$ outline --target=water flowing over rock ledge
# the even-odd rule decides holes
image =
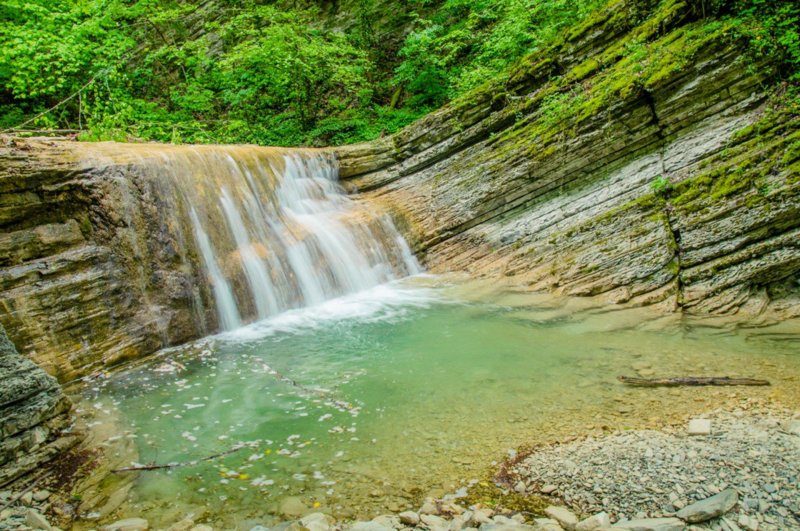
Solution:
[[[418,265],[387,216],[348,199],[337,186],[335,160],[320,151],[221,146],[173,146],[12,141],[1,150],[0,213],[0,318],[17,348],[63,382],[177,344],[295,308],[364,289],[418,271]]]

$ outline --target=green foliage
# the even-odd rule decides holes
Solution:
[[[729,8],[736,23],[736,30],[748,40],[751,52],[760,60],[769,60],[777,63],[783,77],[792,81],[800,81],[800,3],[794,0],[733,0]]]
[[[591,11],[601,4],[601,0],[447,0],[430,18],[418,20],[419,28],[408,36],[399,53],[403,60],[396,70],[394,82],[408,90],[412,104],[437,106],[500,76],[516,61],[522,57],[552,42],[562,30],[586,17]]]
[[[651,188],[654,194],[659,197],[666,198],[669,194],[672,189],[672,185],[667,177],[661,176],[657,176],[651,183]]]
[[[753,59],[778,65],[782,79],[800,81],[800,6],[788,0],[689,0],[689,12],[705,20],[676,35],[674,42],[660,42],[662,22],[686,7],[676,0],[400,0],[387,3],[374,0],[340,0],[345,19],[320,11],[320,3],[305,1],[216,0],[211,3],[194,0],[0,0],[0,130],[29,122],[28,127],[81,129],[82,140],[139,139],[173,142],[220,142],[283,145],[319,145],[357,142],[392,133],[435,108],[455,99],[462,103],[487,87],[501,87],[512,65],[524,72],[533,57],[545,65],[548,47],[576,39],[589,28],[612,24],[638,25],[624,45],[574,67],[553,90],[541,95],[539,125],[545,129],[578,124],[611,100],[652,88],[689,62],[695,49],[722,35],[748,43]],[[529,119],[526,108],[515,110],[518,123]]]

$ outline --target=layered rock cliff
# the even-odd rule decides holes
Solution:
[[[4,486],[56,456],[62,451],[77,442],[77,436],[59,437],[62,431],[71,424],[70,412],[71,404],[62,391],[57,381],[28,359],[19,354],[0,324],[0,422],[0,487]]]
[[[779,102],[770,66],[750,59],[732,29],[723,22],[696,20],[685,2],[666,2],[636,26],[631,3],[617,2],[549,49],[533,55],[504,83],[494,83],[468,98],[430,115],[400,133],[377,142],[337,149],[342,175],[356,192],[391,209],[431,271],[465,270],[473,274],[507,276],[517,282],[570,295],[598,296],[598,303],[661,304],[668,310],[785,317],[800,315],[800,181],[798,109]]]
[[[183,266],[183,252],[174,232],[169,232],[173,207],[158,193],[157,182],[138,178],[142,170],[131,166],[98,164],[94,168],[79,164],[79,155],[67,142],[11,143],[0,149],[3,173],[0,177],[0,295],[0,320],[18,349],[63,382],[128,359],[145,356],[167,345],[199,337],[216,326],[216,316],[197,300],[211,300],[207,287],[200,295],[192,287],[208,285],[205,279],[192,277],[194,270]]]

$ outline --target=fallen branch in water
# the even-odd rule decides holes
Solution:
[[[169,469],[196,465],[200,463],[212,460],[238,452],[249,445],[238,445],[225,451],[199,459],[182,462],[176,462],[164,464],[157,464],[153,463],[149,464],[139,464],[132,466],[112,470],[113,473],[140,471],[147,471],[165,469]]]
[[[715,377],[684,377],[662,378],[643,378],[622,376],[618,376],[618,380],[626,384],[636,386],[707,386],[711,385],[716,386],[732,386],[736,385],[755,386],[767,386],[771,383],[766,380],[747,378]]]

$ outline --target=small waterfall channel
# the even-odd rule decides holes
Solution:
[[[392,280],[420,272],[418,263],[388,215],[370,210],[368,206],[348,197],[338,182],[337,163],[332,155],[314,150],[286,150],[248,146],[172,146],[95,144],[86,155],[92,162],[128,166],[151,183],[161,218],[167,217],[170,232],[178,234],[177,242],[187,249],[177,251],[209,285],[220,329],[232,330],[252,321],[265,319],[290,309],[310,306],[347,294],[362,291]]]

